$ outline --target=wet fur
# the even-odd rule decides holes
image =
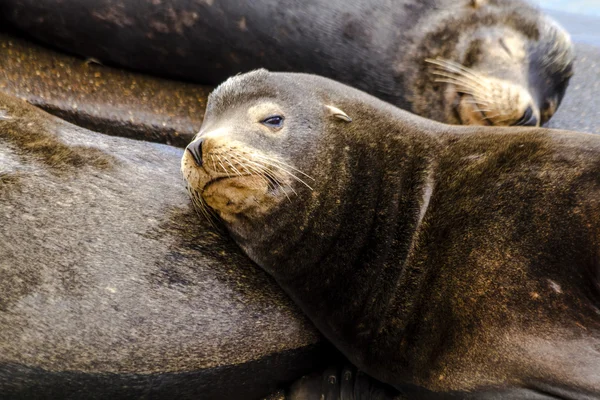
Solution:
[[[56,170],[71,169],[91,166],[100,169],[110,169],[115,163],[115,159],[105,152],[97,148],[86,146],[71,145],[61,140],[59,131],[47,122],[47,117],[38,113],[35,109],[23,107],[21,100],[7,96],[1,96],[0,109],[3,116],[0,120],[1,125],[0,138],[6,141],[17,153],[31,156]]]

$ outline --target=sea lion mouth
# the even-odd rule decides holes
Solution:
[[[185,150],[182,158],[181,169],[194,205],[206,216],[212,218],[216,213],[223,219],[245,212],[266,212],[269,207],[282,200],[292,201],[292,196],[298,195],[296,184],[300,184],[312,190],[308,182],[315,181],[312,177],[289,164],[237,142],[224,139],[207,139],[202,146],[202,153]]]
[[[245,212],[251,209],[261,208],[273,203],[274,193],[276,186],[256,174],[240,174],[232,175],[212,173],[201,167],[183,169],[184,177],[187,184],[187,190],[194,208],[214,226],[220,229],[219,220],[231,220],[232,216]],[[267,197],[272,198],[267,201]]]
[[[463,93],[458,93],[454,107],[455,114],[461,125],[481,125],[492,126],[494,125],[493,121],[489,119],[486,112],[490,112],[481,108],[481,106],[472,95]]]
[[[436,67],[431,73],[437,77],[433,80],[438,83],[444,83],[450,85],[451,90],[448,95],[456,96],[453,105],[455,116],[461,124],[472,125],[483,125],[506,126],[518,125],[523,126],[539,126],[540,114],[528,90],[518,85],[508,81],[487,76],[473,69],[455,62],[438,58],[425,60]]]
[[[251,174],[250,173],[231,176],[221,176],[215,177],[207,181],[199,191],[200,196],[206,197],[210,195],[209,193],[216,191],[225,190],[228,188],[234,188],[241,191],[246,190],[258,190],[264,192],[265,195],[269,195],[276,196],[281,189],[281,182],[270,176],[264,176],[257,174]]]
[[[230,176],[218,176],[211,179],[207,181],[200,191],[201,193],[205,191],[206,189],[212,185],[216,184],[221,183],[228,180],[237,179],[246,177],[253,176],[252,174],[240,174],[242,175]]]

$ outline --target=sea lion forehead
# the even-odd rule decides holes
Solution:
[[[543,32],[544,42],[538,47],[534,53],[534,57],[539,58],[543,68],[554,74],[564,74],[570,77],[572,74],[573,65],[575,60],[575,53],[569,33],[553,19],[545,15],[544,20]]]
[[[296,86],[296,82],[288,77],[284,74],[271,73],[265,69],[260,69],[254,71],[234,76],[225,81],[214,90],[209,97],[209,103],[207,109],[214,112],[222,111],[236,105],[245,104],[260,99],[284,100],[293,96],[294,91],[284,90],[290,86]]]
[[[265,100],[252,105],[247,109],[246,114],[249,117],[255,119],[261,118],[265,118],[271,115],[280,115],[284,113],[282,108],[277,102],[269,100]]]

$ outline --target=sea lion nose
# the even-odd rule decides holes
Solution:
[[[189,144],[186,149],[192,156],[194,160],[198,167],[200,167],[203,165],[202,152],[202,145],[204,140],[202,139],[197,139]]]
[[[529,106],[526,110],[523,115],[514,125],[519,126],[537,126],[538,124],[538,120],[534,113],[533,107]]]

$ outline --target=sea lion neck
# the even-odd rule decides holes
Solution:
[[[395,121],[389,130],[377,128],[377,132],[386,132],[385,137],[378,137],[373,134],[373,120],[385,125],[385,119],[370,118],[363,123],[358,114],[351,125],[340,125],[335,129],[328,129],[315,161],[321,166],[314,175],[316,183],[312,192],[307,191],[301,200],[282,205],[283,213],[278,212],[260,224],[271,227],[267,233],[263,227],[260,237],[255,236],[245,240],[235,239],[257,263],[275,277],[278,282],[314,321],[325,335],[335,339],[336,344],[347,354],[358,354],[379,330],[381,322],[376,317],[385,315],[386,308],[392,297],[396,283],[402,275],[432,190],[433,162],[437,146],[435,138],[426,133],[416,133],[401,129],[407,123]],[[406,308],[408,318],[411,310]]]

